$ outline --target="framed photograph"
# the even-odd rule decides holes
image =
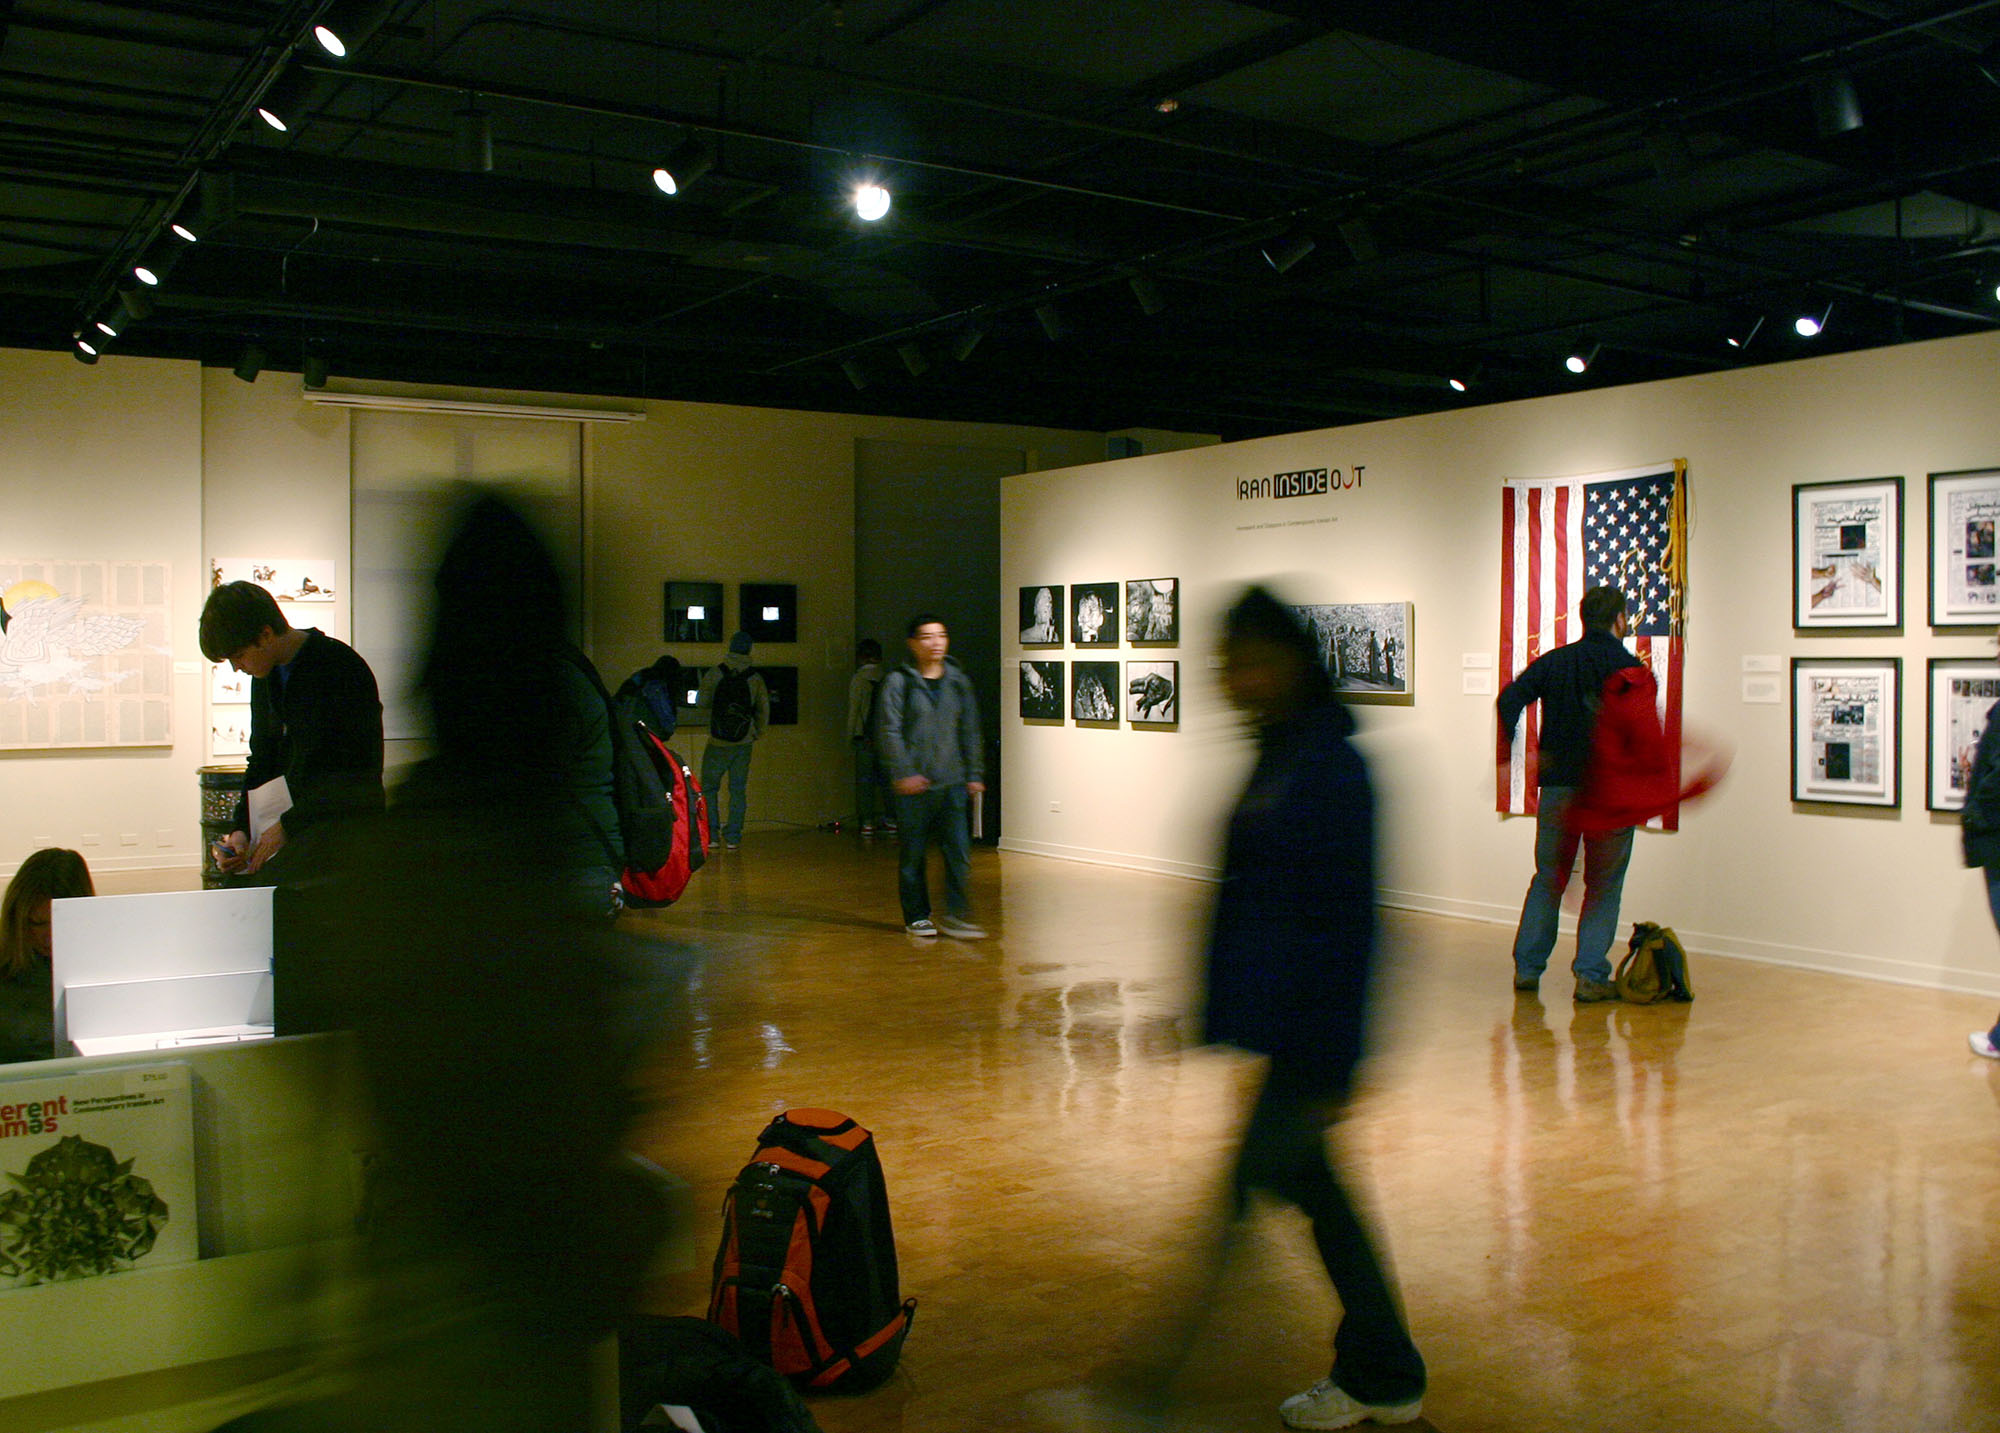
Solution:
[[[2000,699],[2000,662],[1992,659],[1931,659],[1928,664],[1927,809],[1934,811],[1962,811],[1978,742],[1986,725],[1988,712]]]
[[[1061,585],[1045,585],[1019,588],[1020,609],[1019,614],[1020,644],[1025,647],[1061,646],[1064,640],[1065,588]]]
[[[1071,620],[1072,640],[1076,646],[1118,646],[1120,638],[1119,615],[1119,583],[1076,584],[1072,589]]]
[[[1025,722],[1062,724],[1065,716],[1065,664],[1060,661],[1020,661],[1019,714]]]
[[[713,582],[669,581],[664,584],[664,641],[671,643],[719,643],[723,641],[723,584]]]
[[[237,581],[251,581],[263,586],[281,603],[326,604],[335,602],[334,561],[330,558],[296,559],[216,558],[211,561],[211,588]]]
[[[1179,726],[1179,661],[1128,661],[1125,665],[1125,714],[1127,722],[1135,727],[1167,728]]]
[[[211,666],[211,705],[234,705],[247,704],[250,700],[250,677],[225,662]]]
[[[1406,602],[1384,603],[1340,603],[1297,606],[1292,609],[1313,636],[1336,689],[1345,699],[1393,704],[1413,704],[1413,604]]]
[[[798,639],[798,598],[796,585],[773,583],[741,583],[739,587],[739,629],[749,634],[755,643],[795,643]]]
[[[1802,630],[1895,628],[1901,626],[1901,537],[1903,479],[1899,476],[1793,486],[1795,627]]]
[[[2000,519],[2000,469],[1930,474],[1929,595],[1928,619],[1931,626],[1984,626],[2000,622],[2000,572],[1996,568],[1996,519]]]
[[[1074,662],[1071,714],[1078,724],[1097,726],[1117,726],[1119,714],[1119,664],[1115,662]]]
[[[796,725],[799,721],[799,668],[795,666],[769,666],[757,665],[753,668],[764,680],[769,694],[769,720],[771,726]]]
[[[1900,804],[1900,658],[1793,658],[1792,663],[1792,801],[1896,807]]]
[[[1137,646],[1175,646],[1179,644],[1178,580],[1174,578],[1127,580],[1125,584],[1125,636],[1127,643]]]

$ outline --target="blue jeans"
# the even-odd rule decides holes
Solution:
[[[719,826],[722,840],[727,846],[740,842],[747,809],[747,780],[754,743],[719,743],[711,739],[704,748],[701,773],[701,783],[707,802],[712,833]],[[729,792],[727,819],[723,820],[722,780],[727,776]]]
[[[945,879],[945,909],[952,918],[969,919],[969,798],[964,784],[931,788],[915,795],[897,793],[895,798],[899,829],[899,893],[905,925],[932,916],[926,869],[928,846],[937,844],[943,856]]]
[[[1535,851],[1536,873],[1528,888],[1513,949],[1517,977],[1538,978],[1544,970],[1556,940],[1560,902],[1574,868],[1579,845],[1583,847],[1585,892],[1579,917],[1574,972],[1579,980],[1610,982],[1613,974],[1607,955],[1618,928],[1622,883],[1632,849],[1632,827],[1585,839],[1566,829],[1562,816],[1576,792],[1574,787],[1544,786],[1540,790]]]

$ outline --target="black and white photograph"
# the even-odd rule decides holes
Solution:
[[[1060,646],[1063,642],[1064,599],[1065,589],[1061,584],[1020,587],[1020,645],[1025,646]]]
[[[664,640],[670,643],[719,643],[724,640],[723,584],[717,582],[669,581],[664,584]]]
[[[1792,801],[1895,807],[1900,804],[1900,660],[1895,658],[1794,658],[1792,714],[1793,766]]]
[[[1313,637],[1336,690],[1346,699],[1409,703],[1413,700],[1413,604],[1406,602],[1383,603],[1340,603],[1297,606],[1294,610]]]
[[[1119,664],[1115,662],[1078,662],[1073,664],[1073,688],[1072,716],[1078,723],[1116,725],[1118,721]]]
[[[2000,519],[2000,471],[1980,470],[1930,474],[1930,582],[1929,623],[1934,626],[1988,626],[2000,618],[2000,580],[1996,580],[1996,519]]]
[[[1178,580],[1174,578],[1127,580],[1125,584],[1125,638],[1129,644],[1171,646],[1179,643]]]
[[[1901,583],[1902,477],[1895,477],[1793,485],[1794,626],[1799,629],[1896,627],[1900,625]],[[1977,577],[1961,563],[1960,585],[1977,583]]]
[[[1115,582],[1076,584],[1072,591],[1071,622],[1073,643],[1078,646],[1118,646],[1120,639],[1119,614],[1119,584]]]
[[[1020,667],[1019,714],[1024,721],[1061,723],[1065,717],[1064,696],[1064,663],[1060,661],[1021,661]]]
[[[1179,661],[1128,661],[1125,665],[1125,708],[1127,721],[1134,726],[1164,727],[1177,725],[1179,721]]]

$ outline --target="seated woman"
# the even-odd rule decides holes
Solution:
[[[96,892],[85,860],[74,850],[50,848],[34,852],[24,861],[0,898],[0,1063],[54,1058],[51,901],[58,898],[89,897]]]

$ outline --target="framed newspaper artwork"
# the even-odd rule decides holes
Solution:
[[[1996,518],[2000,518],[2000,469],[1930,474],[1929,623],[1932,627],[1992,625],[2000,621],[2000,566],[1996,566]]]
[[[2000,700],[2000,662],[1986,658],[1964,659],[1931,658],[1928,665],[1927,809],[1934,811],[1962,811],[1975,753],[1989,710]]]
[[[1793,486],[1795,627],[1802,630],[1895,628],[1901,626],[1901,541],[1903,480],[1901,476]]]
[[[1900,805],[1900,658],[1792,659],[1792,766],[1791,799],[1795,802],[1838,803],[1895,808]]]

